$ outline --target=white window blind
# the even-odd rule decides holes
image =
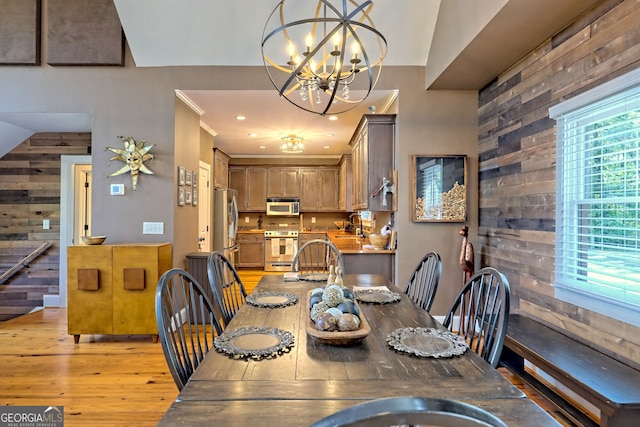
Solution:
[[[423,197],[425,201],[425,206],[441,206],[441,197],[443,190],[443,174],[442,159],[433,159],[420,165],[420,169],[418,187],[421,190],[417,197]]]
[[[640,325],[640,85],[604,96],[568,111],[564,111],[556,116],[558,120],[556,232],[556,268],[555,275],[556,297],[635,325]]]

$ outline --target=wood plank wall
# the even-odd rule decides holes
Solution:
[[[91,145],[91,135],[87,133],[37,133],[19,145],[0,159],[0,274],[4,273],[45,242],[51,242],[52,246],[42,255],[34,260],[27,268],[23,268],[10,279],[0,286],[0,322],[28,312],[34,308],[43,305],[43,295],[58,295],[59,289],[60,192],[61,183],[60,179],[61,155],[90,155]],[[43,229],[43,219],[50,219],[50,230]]]
[[[545,42],[479,92],[479,245],[482,266],[495,266],[506,274],[511,285],[513,297],[513,310],[535,318],[635,367],[640,367],[640,329],[566,303],[554,298],[554,266],[556,163],[555,121],[548,117],[549,107],[626,73],[640,66],[640,0],[604,0],[558,34]]]

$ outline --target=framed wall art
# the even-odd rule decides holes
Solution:
[[[467,184],[468,168],[466,155],[412,155],[412,222],[465,222],[467,217]]]
[[[41,59],[41,0],[0,0],[0,65],[40,65]]]
[[[178,205],[180,206],[184,206],[186,202],[186,194],[185,187],[181,186],[179,186],[178,189]]]
[[[186,181],[186,171],[184,168],[180,167],[178,167],[178,185],[180,186],[184,186]]]
[[[192,185],[193,179],[192,181],[193,175],[191,171],[186,171],[185,176],[185,185],[190,186]]]
[[[194,188],[192,191],[192,204],[193,206],[197,206],[198,202],[198,190]]]
[[[124,66],[125,39],[118,14],[113,0],[47,0],[47,63],[51,65],[112,66]]]
[[[186,189],[185,190],[185,204],[188,205],[192,205],[192,190],[188,188]]]

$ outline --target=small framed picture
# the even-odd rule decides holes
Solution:
[[[192,185],[192,172],[190,171],[186,171],[185,174],[185,185],[190,186]]]
[[[178,167],[178,185],[180,186],[184,186],[186,181],[186,171],[184,168],[180,167]]]
[[[180,206],[184,206],[186,201],[186,195],[185,188],[184,186],[180,186],[178,189],[178,205]]]
[[[185,189],[185,204],[190,205],[192,204],[192,190],[190,189]]]
[[[196,171],[193,171],[191,172],[192,176],[192,187],[196,188],[198,185],[198,175]]]
[[[194,188],[192,191],[192,204],[193,206],[197,206],[198,200],[198,190]]]
[[[467,179],[468,168],[466,155],[412,155],[412,178],[413,222],[465,222],[467,218]]]

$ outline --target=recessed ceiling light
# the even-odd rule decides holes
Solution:
[[[248,136],[251,137],[257,137],[257,134],[255,133],[249,133]]]
[[[236,116],[236,119],[239,120],[245,120],[246,118],[246,117],[242,115],[240,115]]]
[[[328,119],[332,121],[338,120],[338,116],[332,115],[333,116],[329,116]]]
[[[260,145],[259,148],[262,149],[266,149],[266,146],[262,145]]]
[[[325,136],[329,137],[333,137],[336,135],[333,133],[328,133],[326,134],[325,135]]]
[[[330,147],[329,145],[326,145],[322,148],[327,149],[331,148]]]

